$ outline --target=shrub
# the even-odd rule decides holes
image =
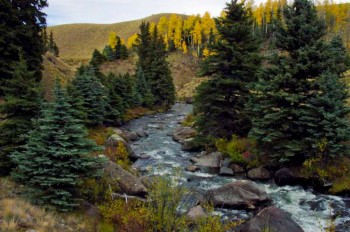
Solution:
[[[127,150],[127,149],[123,143],[119,141],[116,147],[112,146],[109,146],[105,148],[104,153],[110,160],[116,163],[121,166],[125,169],[127,170],[130,168],[131,162],[129,159],[129,154]]]
[[[193,114],[188,114],[185,119],[181,122],[181,125],[184,126],[193,127],[195,122],[195,118]]]
[[[107,228],[106,224],[113,223],[114,229],[118,229],[118,231],[132,232],[135,231],[141,232],[145,231],[149,228],[148,221],[148,212],[147,208],[144,203],[136,200],[127,199],[127,203],[124,199],[113,199],[110,191],[106,191],[106,201],[98,206],[101,212],[104,221],[103,225]],[[110,230],[105,229],[106,232]]]
[[[224,138],[218,139],[216,140],[215,145],[218,151],[227,156],[231,158],[232,161],[236,163],[247,164],[251,162],[255,162],[256,157],[252,157],[253,152],[255,148],[255,142],[246,138],[239,138],[238,136],[234,135],[233,135],[231,140],[223,139]]]
[[[150,202],[148,205],[149,216],[148,220],[149,220],[152,231],[184,231],[187,229],[186,216],[178,213],[178,207],[186,192],[185,188],[178,186],[174,187],[173,183],[179,184],[180,175],[176,175],[171,179],[170,176],[162,177],[155,177],[151,184],[151,188],[148,194],[148,199]]]

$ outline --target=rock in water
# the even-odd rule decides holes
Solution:
[[[234,172],[237,173],[244,173],[245,171],[245,169],[241,166],[235,163],[234,162],[231,166],[230,164],[230,168],[233,169]]]
[[[251,181],[242,180],[240,181],[235,181],[231,183],[225,185],[216,189],[210,190],[208,192],[208,196],[210,200],[216,207],[233,208],[255,209],[258,206],[262,204],[267,203],[270,201],[265,190],[260,187],[255,183]]]
[[[304,230],[292,219],[290,215],[282,210],[272,206],[266,208],[259,212],[256,216],[246,223],[239,227],[238,231],[241,232],[247,232],[247,231],[251,232],[272,231],[299,232],[303,232]]]
[[[104,171],[107,177],[106,179],[108,184],[115,187],[118,191],[118,192],[122,194],[124,193],[128,195],[131,195],[144,197],[147,193],[147,189],[138,178],[125,170],[120,166],[110,161],[106,165],[104,169]]]
[[[197,166],[213,168],[220,168],[221,161],[222,157],[222,154],[219,152],[213,152],[215,153],[211,153],[202,157],[197,158],[193,157],[190,159],[195,162]]]
[[[135,132],[125,132],[124,134],[128,141],[138,141],[140,139],[137,133]]]
[[[195,172],[201,169],[199,167],[194,165],[189,165],[191,166],[188,166],[184,169],[187,171],[191,172]]]
[[[279,186],[289,185],[293,185],[296,184],[296,179],[292,171],[288,168],[281,168],[275,173],[274,178],[275,183]]]
[[[221,167],[220,170],[219,174],[223,176],[234,176],[234,173],[232,169],[227,167]]]
[[[180,127],[176,129],[175,129],[172,136],[174,140],[178,142],[183,143],[188,139],[194,137],[196,133],[196,131],[190,127]]]
[[[259,180],[267,180],[271,178],[271,175],[268,170],[263,167],[261,167],[253,169],[248,172],[248,176],[250,179]]]
[[[136,130],[136,134],[140,137],[148,137],[148,134],[145,130],[141,129],[137,129],[139,130]]]

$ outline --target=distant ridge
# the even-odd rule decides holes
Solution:
[[[160,14],[156,14],[142,19],[110,24],[95,24],[87,23],[67,24],[48,27],[47,31],[49,32],[52,30],[54,34],[54,38],[60,50],[60,58],[65,60],[72,59],[88,59],[91,57],[92,51],[96,48],[101,51],[108,42],[108,34],[113,31],[117,33],[117,35],[126,40],[133,34],[139,32],[139,28],[138,28],[142,21],[157,22],[163,16],[169,17],[172,13],[162,13]],[[186,15],[182,15],[180,16],[187,17]]]

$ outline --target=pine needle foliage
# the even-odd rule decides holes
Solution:
[[[34,203],[56,208],[61,211],[69,211],[75,208],[79,205],[80,200],[78,188],[84,179],[92,177],[99,176],[99,170],[104,160],[103,158],[92,157],[91,153],[99,150],[96,144],[87,138],[87,133],[80,121],[74,117],[75,113],[68,101],[65,91],[57,83],[54,92],[55,99],[54,102],[45,104],[42,109],[41,115],[35,123],[35,129],[30,132],[27,144],[23,146],[23,150],[19,152],[15,152],[11,155],[12,161],[18,166],[12,174],[13,178],[29,187],[29,195]]]

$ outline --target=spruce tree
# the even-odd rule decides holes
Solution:
[[[123,123],[123,115],[125,114],[126,110],[123,101],[122,97],[120,95],[113,86],[114,83],[113,80],[116,77],[112,74],[111,74],[106,78],[109,80],[109,84],[107,85],[108,95],[108,100],[105,113],[105,120],[104,122],[111,125],[119,125]]]
[[[136,74],[135,79],[135,86],[136,90],[135,91],[140,94],[142,102],[142,105],[146,107],[152,106],[154,103],[154,98],[148,83],[147,82],[144,75],[143,71],[141,67],[139,67]]]
[[[48,5],[46,0],[39,1],[35,0],[22,1],[16,0],[11,1],[0,1],[0,99],[6,101],[0,104],[0,116],[5,120],[0,123],[0,174],[6,174],[10,171],[12,166],[8,158],[9,154],[13,151],[17,150],[25,141],[26,135],[32,127],[31,119],[36,117],[38,112],[38,97],[39,93],[38,88],[42,75],[42,55],[45,49],[41,34],[46,25],[45,20],[45,15],[41,10]]]
[[[222,137],[229,138],[234,134],[241,136],[246,136],[251,127],[251,123],[247,107],[247,103],[250,95],[250,84],[256,80],[256,73],[259,68],[261,60],[259,54],[259,41],[254,35],[252,31],[253,21],[251,10],[244,5],[244,3],[239,3],[235,0],[228,3],[225,9],[225,13],[226,17],[220,17],[216,19],[216,25],[220,39],[209,47],[213,54],[203,61],[201,71],[202,75],[208,75],[213,76],[213,79],[202,84],[198,89],[195,98],[194,107],[194,111],[197,116],[196,127],[201,136],[208,137]]]
[[[4,103],[0,105],[0,111],[4,116],[4,121],[0,122],[0,174],[8,174],[13,166],[8,156],[14,151],[18,150],[21,146],[25,144],[27,138],[27,134],[33,127],[31,120],[36,117],[39,111],[39,95],[38,84],[35,80],[35,71],[28,71],[28,66],[24,60],[18,62],[10,80],[7,80],[2,88],[5,94]]]
[[[325,30],[323,23],[318,19],[315,7],[310,0],[295,0],[293,4],[285,7],[283,13],[285,25],[280,24],[276,32],[276,46],[280,51],[270,56],[269,65],[263,71],[254,89],[254,95],[251,107],[254,112],[253,125],[250,135],[257,140],[258,149],[262,155],[270,155],[273,160],[284,162],[292,161],[298,164],[315,153],[315,149],[320,140],[326,139],[329,143],[333,154],[336,150],[334,144],[339,144],[346,136],[340,126],[349,127],[343,122],[347,110],[344,103],[344,88],[339,82],[342,74],[348,67],[348,63],[345,50],[340,49],[339,42],[334,41],[329,44],[322,40]],[[332,107],[328,106],[331,100],[336,104]],[[330,119],[334,120],[334,125],[330,125]],[[334,91],[335,85],[338,90]],[[327,85],[334,85],[333,87]]]
[[[166,59],[167,55],[166,50],[166,46],[164,42],[162,37],[158,35],[157,27],[155,27],[152,37],[151,45],[151,49],[152,53],[150,54],[152,58],[151,62],[150,71],[148,78],[149,85],[152,93],[154,97],[154,103],[161,106],[166,108],[170,108],[174,104],[175,100],[175,88],[171,74],[171,69],[170,71],[169,65]]]
[[[103,56],[107,59],[106,60],[110,61],[114,61],[116,59],[115,54],[115,53],[112,48],[108,45],[103,49],[103,54],[102,52]]]
[[[102,84],[100,80],[94,75],[94,71],[90,67],[77,76],[72,82],[71,86],[69,88],[70,100],[75,109],[77,109],[78,116],[86,125],[93,126],[101,124],[104,120],[105,111],[108,99],[107,98],[107,92],[105,88]]]
[[[55,101],[47,104],[42,109],[42,114],[35,124],[35,129],[30,132],[27,144],[24,146],[22,151],[13,153],[11,157],[17,167],[12,174],[15,179],[29,187],[29,193],[34,203],[38,204],[54,206],[61,211],[68,211],[74,209],[79,205],[80,199],[78,188],[84,179],[90,177],[98,176],[104,159],[100,158],[92,157],[91,153],[99,150],[95,143],[87,138],[87,133],[80,121],[74,118],[74,110],[67,100],[67,96],[58,83],[54,91]]]
[[[105,58],[97,49],[94,49],[93,54],[92,52],[92,57],[89,63],[94,69],[99,69],[100,65],[104,62]]]

